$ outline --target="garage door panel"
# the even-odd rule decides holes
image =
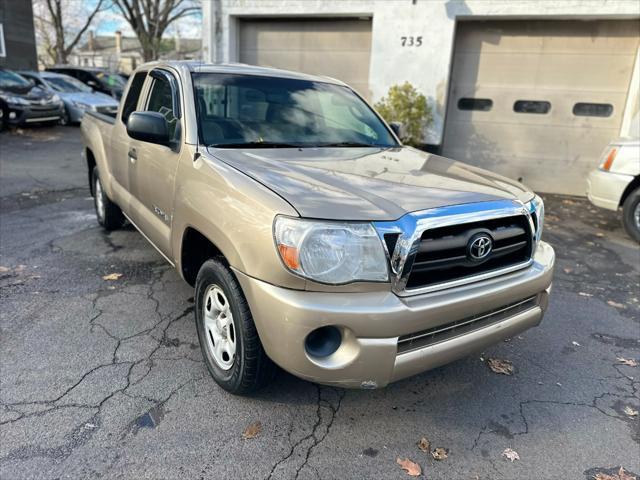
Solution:
[[[603,90],[609,91],[613,88],[626,92],[635,56],[635,52],[628,55],[532,54],[483,54],[479,60],[476,54],[456,54],[454,72],[455,78],[464,78],[467,83],[476,84],[477,79],[482,79],[482,85],[525,85],[533,88],[539,85],[544,85],[548,88],[566,88],[575,86],[575,76],[569,72],[589,71],[589,75],[581,80],[580,89]]]
[[[263,20],[241,20],[240,25],[240,62],[272,67],[337,78],[355,87],[367,97],[369,93],[369,74],[371,39],[371,20],[349,19],[300,19],[290,20],[267,19]]]
[[[580,194],[585,194],[587,173],[595,166],[603,149],[608,142],[618,137],[639,40],[637,26],[631,21],[534,21],[470,22],[461,24],[457,32],[443,144],[443,154],[516,178],[522,177],[532,187],[541,191]],[[611,105],[612,111],[607,117],[574,115],[574,105],[579,102]],[[514,103],[519,100],[550,102],[550,109],[544,114],[514,112]],[[460,110],[457,105],[460,98],[490,99],[493,103],[489,111]]]
[[[543,51],[550,53],[569,53],[573,52],[584,53],[586,46],[591,53],[635,54],[635,46],[628,39],[638,35],[637,21],[562,21],[528,20],[526,21],[504,21],[464,22],[459,24],[457,28],[456,51],[460,53],[489,53],[493,52],[522,54]]]
[[[460,98],[479,98],[493,100],[492,110],[486,112],[480,111],[460,110],[457,105],[452,105],[448,112],[448,121],[455,122],[483,123],[492,122],[508,124],[547,125],[555,127],[568,126],[575,128],[614,128],[611,124],[619,124],[622,119],[627,96],[626,92],[622,93],[594,92],[578,92],[566,90],[510,89],[505,90],[496,87],[492,88],[465,89],[461,91],[458,87],[452,93]],[[610,117],[599,117],[577,116],[572,113],[575,103],[585,103],[609,104],[614,108]],[[521,100],[534,101],[548,101],[551,109],[546,114],[520,113],[514,111],[514,103]]]

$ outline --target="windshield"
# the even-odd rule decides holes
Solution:
[[[19,87],[23,88],[30,87],[31,83],[23,77],[11,71],[3,69],[0,69],[0,87],[5,88]]]
[[[112,74],[104,72],[96,72],[95,75],[105,87],[112,89],[119,90],[123,90],[126,83],[125,82],[122,77],[116,74]]]
[[[388,147],[398,145],[387,128],[366,103],[347,87],[326,83],[292,79],[230,74],[197,73],[193,74],[200,140],[204,145],[232,148],[247,146],[259,147],[362,146]]]
[[[47,85],[57,92],[67,93],[88,92],[92,92],[92,89],[83,83],[74,78],[66,76],[44,76],[43,79]]]

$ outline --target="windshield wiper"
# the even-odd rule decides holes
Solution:
[[[366,143],[358,142],[352,142],[347,141],[343,142],[325,143],[315,145],[318,147],[358,147],[379,148],[390,148],[390,145],[382,145]]]
[[[209,147],[220,148],[286,148],[302,148],[303,145],[294,144],[278,142],[267,142],[251,141],[253,142],[233,143],[221,143],[209,145]]]

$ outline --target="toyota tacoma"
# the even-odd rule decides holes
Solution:
[[[318,383],[355,388],[376,388],[460,358],[539,324],[547,307],[554,265],[554,249],[541,240],[544,212],[542,200],[521,184],[490,172],[403,145],[397,136],[398,125],[388,125],[354,90],[334,79],[246,65],[214,65],[191,62],[161,62],[143,65],[131,75],[116,118],[89,111],[82,123],[84,151],[98,222],[107,230],[119,228],[128,219],[195,290],[195,323],[205,363],[216,382],[231,393],[248,393],[268,383],[278,366],[299,377]]]

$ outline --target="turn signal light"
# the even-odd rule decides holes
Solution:
[[[617,148],[612,148],[606,158],[602,165],[602,169],[606,171],[609,171],[617,154]]]
[[[283,244],[279,244],[278,249],[281,257],[286,266],[294,271],[300,267],[299,260],[298,249],[294,247],[288,246]]]

